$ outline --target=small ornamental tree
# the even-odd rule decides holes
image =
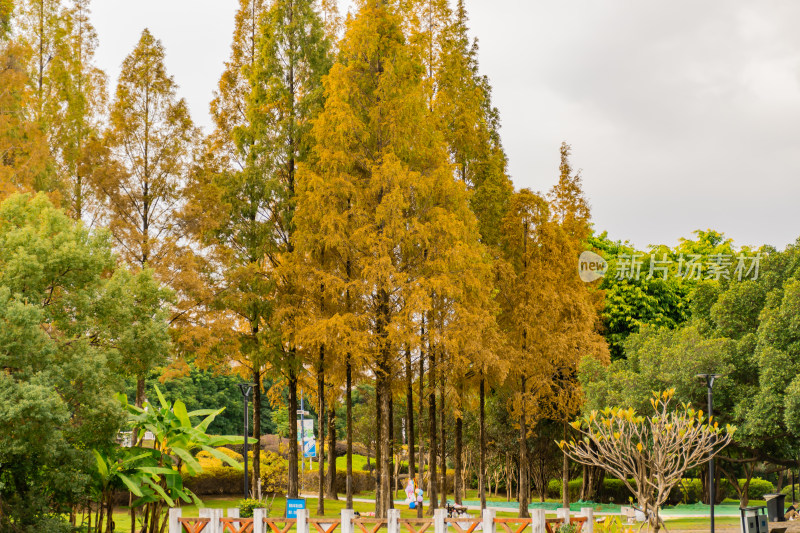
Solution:
[[[724,430],[701,410],[695,411],[689,404],[681,403],[680,408],[674,409],[669,405],[676,389],[671,389],[662,393],[654,393],[651,401],[655,414],[648,417],[637,415],[634,409],[607,408],[601,412],[595,410],[571,424],[581,438],[560,442],[559,447],[571,460],[587,465],[600,467],[621,480],[637,499],[639,508],[647,517],[655,532],[663,525],[657,511],[667,498],[672,487],[678,483],[686,471],[708,461],[730,443],[735,428],[729,425]]]

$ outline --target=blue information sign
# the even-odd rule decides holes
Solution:
[[[287,511],[286,518],[297,518],[297,510],[306,508],[306,499],[287,499]]]

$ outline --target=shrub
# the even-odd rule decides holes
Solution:
[[[559,479],[553,479],[548,482],[547,489],[547,495],[551,498],[562,499],[562,490],[563,482]],[[578,478],[569,481],[568,484],[569,497],[572,502],[578,501],[583,478]]]
[[[191,476],[183,469],[182,474],[184,485],[198,495],[220,495],[241,494],[244,482],[244,473],[223,463],[209,454],[204,457],[200,456],[207,452],[200,452],[197,456],[204,470],[196,476]],[[278,454],[271,452],[262,452],[261,456],[260,473],[263,494],[283,493],[288,483],[288,468],[285,461]],[[236,460],[236,456],[228,454]],[[252,460],[252,453],[248,456]],[[252,468],[252,461],[249,466]]]
[[[264,507],[264,503],[257,499],[249,498],[248,499],[239,500],[238,506],[239,510],[239,516],[242,518],[253,518],[253,510],[259,508]]]
[[[600,499],[606,502],[613,502],[619,504],[628,504],[629,498],[633,496],[622,480],[614,478],[604,478],[601,490]]]
[[[765,494],[775,493],[775,486],[770,482],[761,478],[757,478],[753,477],[750,483],[749,490],[749,499],[762,500]],[[744,482],[744,480],[740,480],[740,484]]]
[[[353,492],[360,492],[375,490],[376,485],[374,476],[368,472],[353,470]],[[306,487],[312,487],[316,488],[318,485],[318,471],[306,472],[303,476],[303,485]],[[337,470],[336,483],[336,488],[337,492],[342,493],[346,492],[346,471]]]
[[[279,454],[272,452],[262,452],[260,469],[260,475],[262,486],[262,494],[273,494],[282,493],[284,489],[288,484],[288,466],[285,460]]]
[[[241,494],[243,488],[244,476],[243,472],[230,467],[218,466],[208,466],[204,465],[203,471],[193,477],[186,472],[182,472],[184,486],[198,495],[214,495]]]

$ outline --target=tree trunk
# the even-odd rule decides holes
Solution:
[[[425,463],[423,430],[424,426],[424,368],[425,354],[424,350],[425,346],[425,318],[423,313],[422,319],[420,348],[419,371],[419,378],[418,382],[419,392],[419,414],[418,419],[419,429],[418,433],[419,437],[419,454],[420,466],[419,487],[424,488]],[[423,506],[422,502],[417,502],[417,517],[422,519],[423,513]]]
[[[462,503],[463,486],[462,441],[463,421],[462,417],[463,409],[463,387],[459,387],[459,412],[456,417],[455,423],[456,427],[455,429],[454,466],[454,500],[456,504],[461,505]]]
[[[447,483],[446,442],[445,405],[445,377],[443,363],[444,353],[440,349],[439,360],[440,369],[439,376],[439,401],[440,423],[439,421],[441,440],[440,446],[441,454],[441,483],[440,487],[441,495],[441,507],[445,508],[447,504],[447,496],[448,492]]]
[[[100,503],[98,506],[98,510],[96,514],[96,528],[95,526],[96,531],[100,532],[103,525],[103,517],[104,519],[106,504],[105,506],[105,501],[102,497]]]
[[[298,498],[298,473],[298,438],[297,425],[295,421],[297,414],[298,407],[297,396],[297,378],[294,369],[290,369],[288,380],[289,390],[289,426],[290,431],[289,446],[288,473],[288,486],[287,493],[288,497],[294,499]]]
[[[111,532],[114,530],[113,513],[113,496],[109,495],[107,506],[107,521],[106,528],[107,532]]]
[[[131,533],[135,533],[136,519],[136,508],[132,506],[133,498],[133,493],[129,493],[129,503],[131,523]],[[91,506],[88,511],[91,513]]]
[[[253,407],[254,411],[253,418],[253,437],[257,440],[253,449],[252,472],[252,482],[251,495],[258,495],[258,483],[260,479],[261,438],[261,424],[262,404],[261,381],[261,373],[260,368],[253,371]]]
[[[137,388],[136,393],[135,406],[140,408],[143,406],[145,385],[145,380],[144,376],[139,376],[137,379]]]
[[[416,476],[415,451],[414,417],[413,400],[413,381],[411,361],[411,350],[407,346],[406,351],[406,413],[408,433],[409,472],[409,479],[414,480]]]
[[[325,493],[324,495],[325,479],[324,465],[325,459],[325,418],[326,410],[324,394],[325,393],[324,370],[324,346],[321,346],[317,371],[318,419],[317,438],[318,456],[318,498],[317,515],[324,516],[325,510],[324,503]]]
[[[379,369],[379,374],[376,378],[376,386],[375,390],[376,396],[376,427],[375,450],[375,465],[376,495],[375,493],[376,500],[375,517],[381,517],[383,492],[382,494],[382,478],[385,474],[382,469],[383,465],[382,461],[383,457],[382,442],[384,426],[383,421],[383,382],[384,378],[381,374]]]
[[[563,455],[562,470],[562,504],[565,509],[569,509],[570,502],[569,491],[569,464],[567,456],[565,452]],[[567,422],[563,421],[563,438],[565,442],[567,439]]]
[[[511,469],[510,458],[508,453],[506,453],[506,467],[505,471],[506,483],[506,490],[507,502],[511,502]]]
[[[387,384],[386,389],[388,408],[387,422],[388,428],[388,436],[387,447],[389,464],[387,473],[389,490],[389,495],[386,504],[386,509],[394,509],[393,501],[395,496],[395,476],[394,439],[394,419],[393,400],[390,386],[387,378]]]
[[[329,401],[328,420],[328,471],[327,482],[328,486],[327,493],[327,498],[334,500],[338,500],[338,496],[336,486],[337,480],[336,457],[336,444],[337,440],[336,427],[336,416],[333,401]]]
[[[527,495],[528,496],[527,484],[529,483],[529,477],[527,473],[528,460],[527,431],[527,423],[524,404],[521,409],[520,424],[519,447],[519,480],[517,489],[518,493],[519,509],[519,516],[523,518],[528,518],[529,516]],[[526,381],[523,376],[521,390],[525,393],[526,387]]]
[[[346,509],[353,509],[353,499],[352,446],[353,442],[352,425],[352,372],[350,358],[348,353],[346,360],[346,436],[347,443],[346,458],[346,493]]]
[[[384,420],[382,429],[380,442],[381,454],[381,505],[379,518],[386,518],[388,514],[388,510],[390,506],[390,477],[391,479],[390,460],[391,449],[390,440],[391,429],[390,408],[390,393],[388,385],[388,373],[382,377],[382,413]]]
[[[485,415],[485,378],[482,372],[479,388],[479,429],[480,447],[479,470],[479,492],[482,511],[486,508],[486,455]]]
[[[429,505],[428,514],[432,514],[434,510],[438,507],[437,496],[438,498],[437,485],[438,481],[437,476],[437,451],[436,396],[436,363],[433,349],[429,345],[429,380],[428,387],[429,391],[428,395],[429,415]]]
[[[591,501],[596,498],[601,492],[605,475],[604,469],[597,467],[584,465],[584,472],[581,490],[580,500],[585,501]]]

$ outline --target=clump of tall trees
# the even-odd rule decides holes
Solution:
[[[159,301],[172,339],[137,350],[126,346],[118,371],[137,381],[136,406],[144,404],[144,377],[159,368],[168,376],[187,370],[186,362],[238,374],[255,385],[253,437],[261,437],[262,395],[289,413],[289,497],[299,495],[298,436],[294,420],[301,387],[312,400],[318,419],[318,445],[329,472],[319,471],[319,512],[335,492],[337,421],[345,427],[347,506],[353,499],[354,392],[360,384],[374,391],[376,513],[385,517],[397,485],[401,460],[429,495],[431,509],[447,502],[447,470],[452,468],[457,502],[475,481],[484,505],[491,462],[504,457],[524,515],[530,495],[531,448],[545,420],[565,429],[583,401],[576,371],[585,357],[606,363],[609,348],[598,333],[602,294],[579,281],[574,267],[591,234],[589,208],[565,143],[550,193],[513,190],[488,79],[479,72],[477,42],[470,37],[464,0],[360,1],[343,23],[332,2],[313,0],[240,0],[230,52],[210,107],[214,127],[207,133],[196,128],[164,63],[165,47],[147,28],[125,61],[110,102],[105,93],[105,77],[92,61],[97,39],[90,23],[88,0],[22,0],[12,8],[0,1],[1,77],[0,194],[41,190],[77,222],[108,235],[126,272],[170,291]],[[500,439],[509,438],[519,453],[497,450]],[[256,447],[252,491],[256,490],[261,455]],[[507,418],[503,429],[490,417],[497,411]]]

